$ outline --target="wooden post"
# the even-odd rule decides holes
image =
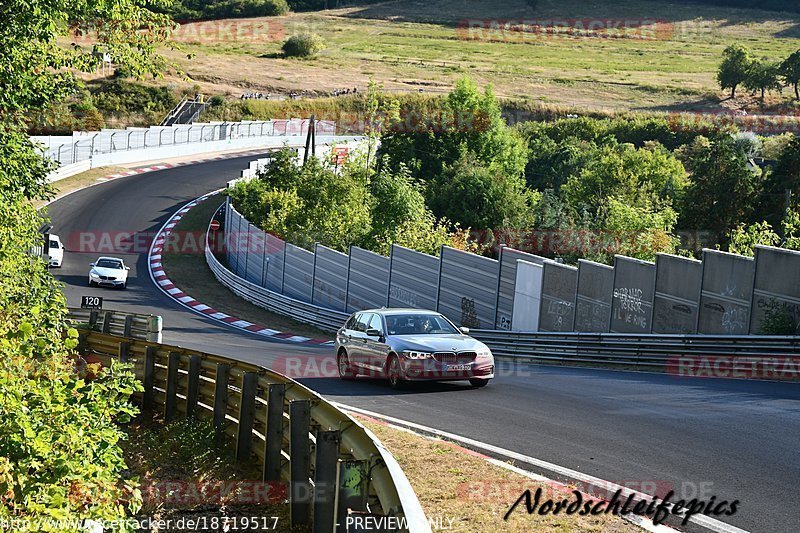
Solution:
[[[197,355],[192,355],[189,360],[187,392],[187,397],[186,414],[188,418],[194,416],[198,404],[199,396],[200,373],[201,365],[201,357]]]
[[[316,436],[315,475],[314,480],[313,531],[320,533],[333,532],[336,522],[336,502],[338,461],[341,437],[339,431],[319,431]]]
[[[263,476],[263,481],[281,481],[282,461],[281,450],[285,426],[284,419],[285,384],[270,384],[268,393],[267,416],[267,423],[265,439],[265,456]]]
[[[143,403],[142,405],[144,410],[152,410],[154,402],[154,384],[155,362],[157,351],[157,347],[153,346],[148,346],[145,353],[144,370],[144,377],[143,384],[144,388],[143,395]]]
[[[124,328],[123,331],[123,336],[128,337],[132,336],[132,329],[134,316],[129,314],[125,316]]]
[[[127,362],[130,350],[130,342],[123,341],[119,343],[118,352],[118,358],[120,362]]]
[[[311,401],[307,400],[298,400],[290,402],[290,522],[292,526],[300,524],[311,524],[311,508],[312,498],[310,482],[310,442],[309,438]]]
[[[245,372],[243,376],[241,392],[239,416],[236,450],[236,459],[240,461],[248,460],[251,454],[253,437],[252,433],[255,419],[255,398],[257,390],[258,380],[258,374],[254,372]]]
[[[178,352],[169,352],[166,390],[166,395],[164,417],[166,422],[171,421],[175,415],[177,407],[177,389],[179,369],[180,359],[181,354]]]
[[[217,364],[215,386],[214,407],[213,424],[219,435],[224,434],[226,423],[226,419],[228,400],[228,386],[230,375],[230,364]]]

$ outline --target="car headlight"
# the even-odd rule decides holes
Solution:
[[[427,352],[411,351],[402,351],[404,356],[409,359],[427,359],[432,357],[432,354]]]
[[[96,271],[92,270],[91,269],[90,274],[89,272],[90,277],[99,278],[99,274]]]

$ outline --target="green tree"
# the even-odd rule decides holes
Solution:
[[[778,155],[774,163],[769,167],[764,186],[764,191],[758,212],[759,216],[769,222],[773,227],[777,227],[783,217],[788,206],[786,201],[787,197],[796,199],[800,198],[800,140],[797,136],[791,135]]]
[[[371,231],[371,209],[372,199],[369,194],[363,170],[355,164],[348,164],[342,172],[338,172],[316,158],[310,158],[304,165],[297,167],[291,150],[285,150],[275,155],[275,160],[260,172],[257,179],[238,183],[229,194],[243,216],[263,229],[297,245],[311,248],[315,242],[346,252],[350,245],[362,242]]]
[[[782,84],[780,78],[780,63],[772,62],[761,60],[753,60],[748,70],[748,73],[744,83],[745,88],[753,92],[760,91],[761,100],[764,101],[766,91],[776,91],[782,89]]]
[[[797,50],[784,60],[780,65],[780,72],[787,84],[793,85],[796,100],[800,100],[800,91],[799,87],[800,83],[800,50]]]
[[[25,117],[36,116],[71,95],[76,86],[76,71],[93,72],[100,59],[94,52],[103,51],[134,75],[157,74],[163,62],[155,51],[172,26],[168,18],[143,9],[137,0],[63,2],[40,0],[21,1],[11,0],[0,5],[0,63],[4,72],[0,78],[0,227],[0,413],[0,486],[4,497],[0,510],[0,519],[118,519],[124,517],[127,509],[136,510],[140,498],[122,485],[125,466],[118,443],[125,435],[115,423],[128,421],[134,412],[126,400],[135,389],[133,375],[116,365],[98,372],[98,379],[86,380],[76,372],[75,350],[77,333],[66,322],[66,303],[60,288],[43,263],[27,254],[42,238],[37,229],[44,223],[31,201],[51,196],[46,177],[54,165],[44,160],[25,132]],[[67,44],[76,32],[94,31],[95,45]]]
[[[428,203],[436,216],[444,217],[466,227],[479,230],[492,229],[520,228],[526,226],[531,217],[531,208],[537,201],[538,195],[526,189],[523,178],[508,176],[490,165],[484,165],[474,153],[465,151],[452,167],[448,167],[443,174],[432,181],[427,188]]]
[[[372,211],[372,234],[366,239],[365,247],[379,253],[388,254],[392,243],[426,253],[437,254],[441,244],[452,245],[452,237],[448,229],[448,221],[438,221],[426,205],[421,185],[415,182],[406,168],[402,167],[395,173],[385,166],[370,180],[370,191],[374,200]]]
[[[780,238],[773,230],[771,225],[766,220],[749,225],[742,223],[737,225],[730,233],[728,238],[729,242],[728,248],[729,252],[753,257],[756,245],[768,246],[775,246],[780,242]]]
[[[624,200],[631,205],[644,208],[655,205],[664,200],[679,198],[687,184],[685,168],[670,152],[659,145],[638,149],[629,144],[608,144],[599,149],[596,157],[588,162],[578,175],[571,176],[562,189],[566,201],[575,214],[584,209],[596,214],[604,204],[607,198],[614,197]]]
[[[611,263],[615,253],[653,262],[657,253],[674,253],[679,241],[672,233],[677,221],[677,214],[669,205],[639,207],[631,205],[624,199],[612,197],[605,202],[604,217],[601,225],[603,240],[608,245],[601,249],[598,257],[591,257],[598,252],[591,249],[588,258]]]
[[[414,178],[427,182],[443,174],[445,168],[453,165],[465,151],[472,152],[480,163],[511,177],[518,177],[523,175],[527,158],[525,142],[516,132],[507,126],[501,114],[500,106],[490,86],[482,94],[472,80],[465,78],[460,80],[444,100],[438,113],[425,109],[406,109],[400,121],[393,124],[382,136],[379,154],[383,163],[391,166],[395,172],[402,163],[409,168]]]
[[[695,230],[708,230],[722,241],[737,224],[750,219],[758,203],[758,198],[762,188],[761,170],[751,165],[741,147],[731,137],[710,142],[704,139],[698,139],[691,148],[691,155],[688,165],[690,180],[682,205],[680,222],[683,228]]]
[[[731,89],[731,98],[735,98],[736,88],[747,80],[750,71],[752,60],[749,50],[741,44],[735,44],[727,47],[723,52],[723,59],[719,67],[717,74],[717,80],[722,90]]]

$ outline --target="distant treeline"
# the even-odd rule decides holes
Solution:
[[[752,0],[679,0],[684,3],[697,4],[705,4],[721,6],[732,7],[747,9],[757,9],[774,11],[793,12],[797,13],[800,12],[800,0],[762,0],[755,2]]]
[[[360,1],[348,0],[176,0],[162,11],[168,13],[175,21],[205,20],[227,18],[254,17],[282,15],[290,11],[313,11],[359,4],[373,3],[379,0],[364,0]]]

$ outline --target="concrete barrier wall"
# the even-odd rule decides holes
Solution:
[[[387,305],[389,288],[389,278],[390,258],[351,245],[349,257],[349,271],[347,289],[347,312],[353,312],[365,309],[378,308]]]
[[[283,294],[292,298],[305,302],[311,302],[314,271],[314,264],[315,254],[309,251],[289,243],[285,244],[284,273],[283,284],[284,290]]]
[[[448,247],[443,245],[440,256],[441,266],[437,310],[458,325],[478,329],[492,329],[495,323],[499,269],[499,261]]]
[[[349,261],[348,255],[316,243],[315,250],[313,292],[312,303],[321,306],[345,312],[347,290],[348,265]]]
[[[715,334],[746,335],[750,328],[750,304],[752,296],[754,276],[754,262],[752,258],[715,250],[703,249],[702,285],[698,324],[698,333]]]
[[[603,333],[609,330],[614,279],[614,270],[611,266],[585,260],[579,260],[577,289],[575,309],[575,323],[574,332],[594,332]]]
[[[437,299],[439,280],[439,259],[433,256],[414,251],[397,245],[392,245],[390,258],[389,307],[409,307],[435,310],[437,305]]]
[[[663,333],[690,334],[696,333],[699,302],[702,280],[702,261],[666,254],[658,254],[656,258],[656,278],[652,333]]]
[[[522,260],[540,265],[544,263],[545,258],[503,246],[500,250],[500,255],[499,259],[500,265],[499,283],[495,324],[496,329],[508,330],[513,329],[512,319],[514,307],[515,287],[517,276],[517,269],[518,261]]]
[[[283,274],[284,268],[285,242],[279,238],[266,232],[265,237],[265,251],[267,262],[267,272],[264,286],[270,290],[277,292],[283,292]]]
[[[613,333],[635,333],[644,334],[651,333],[653,308],[655,279],[655,267],[653,263],[619,255],[615,257],[614,270],[614,283],[612,297],[611,319],[609,331]]]
[[[754,334],[764,333],[765,319],[773,323],[783,324],[786,330],[781,333],[789,333],[793,327],[795,335],[800,335],[800,252],[770,247],[757,246],[755,252],[755,275],[752,302],[750,332]]]
[[[542,283],[543,275],[543,263],[536,263],[523,260],[517,260],[515,282],[515,293],[513,301],[513,311],[511,325],[513,331],[538,332],[541,304]]]
[[[575,312],[575,301],[577,290],[577,268],[546,260],[543,264],[543,276],[541,296],[541,304],[539,320],[539,330],[546,332],[568,332],[573,330]]]

